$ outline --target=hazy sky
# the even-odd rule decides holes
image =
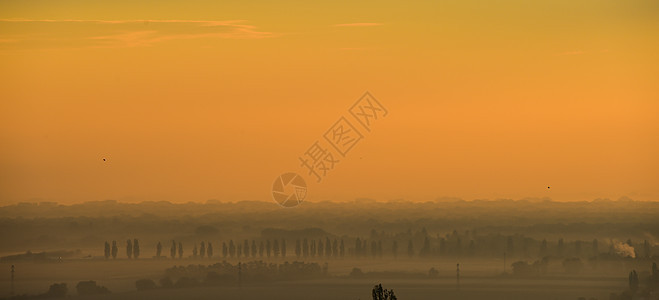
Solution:
[[[627,197],[659,201],[659,1],[406,1],[401,3],[334,1],[1,1],[0,7],[0,204],[39,200],[68,203],[109,199],[124,201],[166,200],[179,202],[217,200],[270,200],[273,180],[286,171],[306,175],[311,201],[356,198],[430,200],[440,197],[493,198],[549,197],[561,201]],[[299,158],[342,116],[349,116],[348,109],[367,90],[390,112],[375,123],[354,148],[318,184],[300,165]]]

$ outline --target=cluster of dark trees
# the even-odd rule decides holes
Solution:
[[[397,298],[394,293],[393,289],[389,290],[383,288],[381,284],[375,285],[372,291],[372,296],[373,300],[397,300]]]
[[[204,241],[202,241],[198,250],[197,246],[195,245],[193,249],[193,257],[195,258],[199,257],[204,258],[207,254],[209,259],[213,257],[213,247],[211,242],[208,242],[207,246]]]
[[[277,240],[260,240],[257,245],[257,240],[244,240],[242,243],[231,240],[222,243],[222,258],[253,258],[287,257],[287,244],[285,239]],[[324,242],[322,239],[309,241],[309,239],[296,240],[295,253],[297,257],[343,257],[345,254],[345,245],[342,239],[340,242],[334,238],[333,243],[328,237]],[[215,254],[212,242],[201,242],[199,247],[195,244],[192,251],[192,258],[212,258]],[[127,258],[139,258],[139,244],[137,238],[132,241],[128,240],[126,247]],[[170,249],[170,256],[172,259],[179,258],[183,258],[184,251],[182,242],[172,241]],[[116,241],[113,241],[111,245],[107,242],[105,244],[105,258],[116,258],[118,250]],[[163,246],[159,241],[156,247],[156,258],[161,258]]]
[[[615,254],[614,241],[603,243],[595,239],[591,241],[575,240],[566,242],[562,237],[552,241],[545,239],[540,240],[517,234],[512,235],[492,234],[483,235],[473,231],[467,231],[460,233],[456,230],[449,234],[431,236],[424,228],[414,233],[410,230],[404,233],[390,234],[383,232],[371,231],[370,242],[359,238],[356,239],[354,248],[348,249],[350,255],[357,257],[381,257],[385,255],[390,255],[395,258],[405,253],[408,257],[468,257],[472,256],[487,257],[500,257],[505,253],[507,257],[530,258],[542,258],[547,256],[564,258],[569,257],[578,257],[582,258],[598,256],[602,253]],[[633,251],[628,254],[620,254],[641,258],[652,258],[652,247],[646,239],[641,243],[633,243],[629,238],[626,243]],[[406,249],[401,249],[401,244],[402,240],[407,243]],[[602,244],[609,249],[602,251]]]
[[[106,288],[106,287],[98,285],[95,281],[80,281],[76,286],[76,288],[78,295],[88,295],[107,294],[111,292]]]
[[[68,290],[66,283],[56,283],[51,285],[49,289],[46,293],[35,295],[29,295],[25,294],[21,295],[17,295],[6,298],[0,298],[0,299],[15,300],[41,299],[62,298],[66,297]]]
[[[297,257],[315,257],[315,256],[328,258],[333,257],[345,257],[345,245],[343,239],[340,240],[340,245],[336,238],[332,241],[328,238],[326,238],[324,244],[322,239],[319,239],[317,243],[315,239],[313,239],[309,242],[305,237],[301,242],[300,239],[296,239],[296,244],[295,253]]]
[[[66,297],[68,292],[68,288],[66,283],[55,283],[50,286],[48,291],[45,293],[37,295],[18,295],[6,299],[13,300],[43,299],[62,298]],[[76,286],[76,290],[78,295],[90,295],[109,294],[110,292],[106,287],[98,285],[95,281],[80,281]]]
[[[439,271],[432,266],[427,273],[419,272],[397,271],[371,271],[363,272],[360,268],[354,267],[351,271],[346,277],[353,278],[358,278],[362,279],[367,278],[380,280],[388,278],[393,279],[398,279],[402,278],[409,279],[420,279],[437,278],[439,275]]]
[[[240,262],[233,264],[225,261],[210,265],[199,265],[175,266],[164,271],[168,278],[190,278],[201,282],[205,282],[212,285],[219,284],[227,284],[238,283],[242,281],[285,280],[321,278],[327,276],[328,264],[326,263],[322,266],[317,263],[293,262],[286,262],[278,264],[274,263],[269,263],[259,260],[260,261]]]
[[[286,240],[282,239],[281,243],[276,239],[271,242],[270,240],[260,241],[257,247],[256,240],[252,240],[250,245],[249,240],[244,240],[243,243],[238,242],[236,243],[231,239],[228,244],[225,242],[222,243],[222,257],[226,259],[227,257],[234,258],[242,258],[240,257],[249,258],[256,258],[257,256],[261,258],[265,257],[270,258],[271,256],[278,257],[286,257],[287,251]]]
[[[132,258],[138,259],[140,255],[140,248],[138,239],[128,239],[126,243],[126,254],[129,259]],[[114,259],[116,259],[118,252],[118,247],[116,241],[112,241],[111,245],[106,240],[104,248],[104,256],[107,260],[110,256]]]
[[[659,291],[659,269],[654,261],[652,264],[650,275],[644,279],[640,279],[636,270],[631,271],[628,276],[628,289],[619,294],[612,293],[610,296],[610,300],[621,300],[644,299],[654,299],[652,295],[656,296]]]
[[[544,275],[548,273],[549,261],[555,259],[547,256],[532,263],[524,261],[517,261],[511,264],[512,270],[513,275],[518,276],[533,276]],[[584,263],[581,258],[575,257],[567,258],[562,260],[562,265],[566,273],[571,274],[577,274],[581,272],[584,266]],[[593,261],[597,258],[592,258]]]
[[[264,241],[263,240],[258,243],[254,240],[244,240],[243,243],[236,243],[232,240],[222,243],[222,258],[256,258],[257,256],[260,258],[275,256],[273,257],[287,257],[287,244],[285,239],[279,240],[275,238],[272,242],[269,239]],[[305,238],[296,240],[295,245],[295,256],[299,258],[309,258],[318,257],[333,258],[344,257],[346,252],[345,244],[343,239],[339,240],[335,239],[331,241],[328,236],[324,241],[321,239],[309,239]]]

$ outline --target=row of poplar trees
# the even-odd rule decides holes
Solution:
[[[202,258],[206,256],[210,259],[213,255],[213,247],[211,242],[206,243],[202,241],[199,248],[195,244],[193,251],[193,257],[200,257]],[[138,239],[128,239],[126,242],[126,254],[129,259],[133,258],[138,259],[140,255],[140,248]],[[106,259],[112,258],[116,259],[118,252],[117,242],[113,240],[111,244],[106,241],[104,249],[104,255]],[[183,246],[181,242],[177,242],[173,240],[170,250],[170,254],[171,258],[176,258],[178,253],[178,258],[183,258]],[[158,258],[162,257],[162,245],[159,241],[156,248],[156,257]]]
[[[126,252],[128,259],[133,258],[137,259],[140,255],[140,248],[138,239],[128,239],[126,243]],[[104,250],[104,255],[107,260],[111,256],[112,258],[116,258],[118,253],[117,241],[112,241],[111,245],[106,240]]]

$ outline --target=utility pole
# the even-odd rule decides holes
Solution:
[[[241,262],[239,262],[238,265],[238,276],[239,286],[240,288],[242,284],[241,283]]]
[[[459,292],[460,288],[460,265],[461,264],[457,263],[456,275],[457,283],[457,289]]]
[[[15,266],[13,265],[11,265],[11,284],[10,295],[14,295],[14,280]]]

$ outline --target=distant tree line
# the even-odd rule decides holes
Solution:
[[[372,230],[370,238],[349,238],[347,244],[344,238],[299,238],[294,241],[294,257],[307,259],[320,258],[329,259],[349,257],[355,259],[398,258],[465,257],[495,257],[522,258],[526,259],[550,257],[565,258],[586,258],[597,257],[605,254],[647,258],[652,257],[652,248],[647,240],[636,244],[629,240],[624,243],[628,253],[620,253],[613,240],[603,243],[595,239],[591,241],[575,240],[569,241],[559,238],[552,241],[535,239],[516,234],[512,235],[492,234],[480,235],[473,231],[467,231],[460,233],[456,230],[449,234],[431,236],[425,228],[413,234],[409,229],[407,233],[389,234]],[[236,241],[232,239],[221,243],[221,258],[226,259],[255,258],[264,259],[286,257],[290,255],[287,251],[287,239],[246,240]],[[194,244],[188,257],[199,259],[205,258],[212,259],[215,253],[213,245],[209,240]],[[140,256],[140,246],[138,238],[126,241],[126,258],[137,260]],[[184,258],[183,242],[171,240],[170,259]],[[104,254],[106,259],[117,258],[118,248],[116,240],[110,243],[105,242]],[[159,241],[155,250],[155,258],[163,258],[163,245]],[[602,252],[602,244],[609,248]]]
[[[252,261],[245,263],[238,262],[234,264],[225,261],[206,266],[200,265],[176,266],[165,270],[166,277],[176,279],[189,278],[199,282],[205,281],[218,284],[223,283],[229,284],[241,281],[288,280],[292,280],[322,278],[327,276],[328,268],[327,262],[322,267],[319,263],[296,262],[286,262],[278,264],[274,263],[267,263],[263,261]]]

